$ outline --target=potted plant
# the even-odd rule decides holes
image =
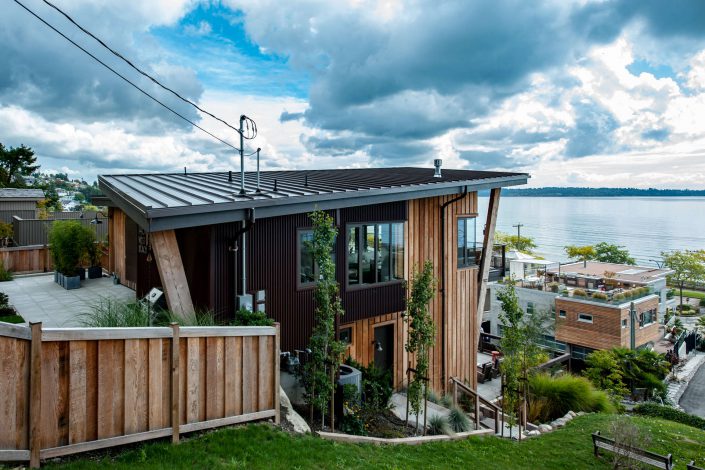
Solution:
[[[88,279],[97,279],[102,277],[101,258],[103,254],[103,246],[101,242],[95,242],[91,240],[91,241],[87,248],[87,252],[89,264],[88,270]]]
[[[56,273],[55,279],[60,285],[66,289],[74,289],[80,287],[80,270],[79,265],[85,253],[85,240],[84,229],[79,222],[70,220],[54,221],[49,232],[49,243]]]

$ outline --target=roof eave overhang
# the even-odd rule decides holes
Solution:
[[[144,207],[123,192],[115,189],[103,178],[99,177],[100,188],[111,201],[144,229],[152,232],[158,231],[241,221],[247,219],[247,211],[254,208],[257,218],[264,218],[308,212],[318,209],[324,210],[376,204],[461,193],[467,187],[470,192],[526,184],[529,177],[528,173],[509,176],[472,180],[360,191],[339,192],[273,199],[268,199],[172,208],[158,208]]]

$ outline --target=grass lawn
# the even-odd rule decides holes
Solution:
[[[705,292],[699,291],[685,290],[684,288],[683,292],[683,296],[684,298],[688,297],[690,298],[705,299]],[[675,292],[675,297],[679,297],[679,292],[677,288]]]
[[[24,323],[24,319],[22,316],[18,315],[8,315],[6,316],[0,316],[0,322],[3,322],[17,324]]]
[[[143,445],[113,456],[103,455],[96,457],[74,457],[58,463],[46,464],[46,468],[76,469],[121,468],[245,468],[266,469],[277,468],[314,469],[353,468],[419,468],[442,469],[452,468],[553,469],[577,469],[610,468],[608,461],[593,457],[591,433],[598,430],[605,434],[615,415],[597,415],[579,416],[564,428],[549,434],[519,443],[493,437],[479,437],[461,441],[411,446],[383,446],[338,444],[310,436],[294,437],[266,425],[256,425],[218,430],[189,439],[175,446],[165,442],[157,442]],[[677,468],[683,469],[692,458],[699,465],[705,465],[705,432],[689,426],[654,418],[634,417],[634,421],[643,431],[651,436],[650,450],[663,454],[672,453]]]

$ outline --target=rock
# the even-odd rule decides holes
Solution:
[[[525,433],[526,436],[529,437],[539,436],[542,433],[538,430],[532,430]]]
[[[568,412],[567,415],[570,415],[571,419],[575,417],[576,415],[576,413],[571,410],[571,411]]]
[[[282,427],[295,433],[301,434],[310,433],[311,429],[307,423],[293,408],[289,399],[284,390],[280,388],[280,410]]]
[[[578,416],[584,416],[586,413],[584,411],[580,411],[575,414]]]
[[[538,431],[541,433],[547,433],[552,431],[553,429],[551,425],[547,424],[540,424],[538,427]]]
[[[551,426],[554,428],[560,428],[566,425],[566,420],[563,418],[559,418],[557,419],[551,423]]]

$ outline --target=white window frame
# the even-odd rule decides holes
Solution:
[[[579,313],[578,316],[578,321],[581,322],[586,323],[593,324],[593,315],[581,313]],[[589,320],[584,318],[581,317],[589,317]]]

